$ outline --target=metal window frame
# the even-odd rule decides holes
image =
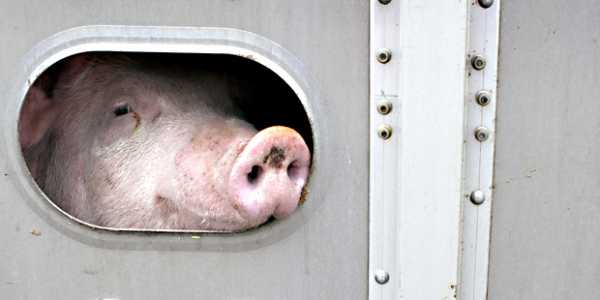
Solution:
[[[239,56],[252,60],[268,68],[284,80],[296,94],[303,105],[312,128],[313,138],[313,153],[309,189],[327,176],[319,167],[324,156],[329,155],[327,121],[314,117],[323,114],[324,107],[320,105],[318,87],[306,68],[293,54],[269,39],[247,31],[237,29],[209,27],[135,26],[107,25],[94,25],[77,27],[62,31],[40,42],[24,56],[22,62],[23,68],[15,73],[13,88],[6,96],[6,106],[2,118],[3,149],[7,156],[8,167],[12,170],[14,183],[32,210],[68,235],[95,246],[123,248],[130,243],[135,244],[138,233],[159,233],[154,240],[158,244],[182,238],[176,234],[167,236],[163,233],[186,234],[196,240],[201,233],[214,233],[210,239],[203,235],[203,245],[206,249],[231,250],[242,248],[253,248],[279,240],[292,233],[314,213],[319,205],[319,201],[306,201],[298,212],[276,225],[268,224],[256,229],[232,235],[226,232],[195,230],[131,229],[103,227],[85,222],[66,213],[47,197],[34,181],[25,163],[18,138],[18,121],[22,103],[29,88],[36,78],[50,66],[64,58],[79,53],[94,51],[217,54],[227,54]],[[178,243],[178,246],[164,245],[171,249],[179,247],[183,249],[198,247],[192,244]],[[227,234],[227,239],[218,238]]]

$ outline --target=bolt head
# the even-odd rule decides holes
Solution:
[[[392,127],[389,125],[382,125],[378,128],[377,132],[378,136],[383,139],[386,140],[392,137]]]
[[[493,5],[494,1],[495,0],[478,0],[478,2],[481,7],[486,9],[491,7]]]
[[[388,63],[391,59],[392,57],[392,53],[390,49],[384,48],[382,48],[377,51],[376,56],[377,61],[383,64],[384,64]]]
[[[470,200],[473,204],[478,205],[479,205],[485,202],[485,195],[482,191],[478,190],[474,190],[470,195]]]
[[[486,141],[489,137],[489,131],[487,128],[483,127],[478,127],[477,129],[476,127],[474,134],[476,139],[481,142]]]
[[[383,101],[385,102],[380,102],[377,106],[377,110],[380,114],[385,115],[389,114],[392,110],[393,105],[392,104],[392,103],[388,101]]]
[[[375,281],[379,284],[385,284],[389,281],[390,277],[388,272],[387,272],[383,270],[379,269],[374,272],[374,277]]]
[[[482,91],[478,91],[475,96],[476,101],[479,105],[484,106],[488,105],[491,101],[491,97],[492,97],[490,92],[486,90],[480,90]]]
[[[471,62],[472,67],[476,70],[483,70],[486,66],[486,58],[480,55],[476,55],[472,57]]]

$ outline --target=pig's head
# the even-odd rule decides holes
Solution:
[[[289,127],[274,126],[258,131],[246,121],[233,99],[239,96],[239,85],[227,73],[210,63],[194,67],[167,67],[148,59],[135,59],[121,55],[82,54],[69,58],[42,75],[30,89],[21,110],[19,133],[24,155],[31,172],[38,184],[57,205],[74,217],[95,225],[120,228],[179,229],[238,231],[258,226],[273,216],[278,219],[288,216],[296,209],[309,172],[310,152],[301,135]]]

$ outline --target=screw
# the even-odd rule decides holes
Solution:
[[[480,55],[476,55],[472,57],[471,62],[472,67],[477,70],[483,70],[486,66],[486,58]]]
[[[486,90],[481,90],[476,93],[475,98],[476,101],[479,105],[484,106],[488,105],[491,101],[491,97],[492,97],[490,92]]]
[[[482,191],[478,190],[474,190],[470,195],[470,200],[473,204],[478,205],[484,203],[485,199],[485,195]]]
[[[384,5],[388,5],[387,4],[391,3],[392,0],[379,0],[380,3]]]
[[[377,283],[382,284],[382,285],[387,283],[388,282],[390,278],[389,273],[383,270],[379,269],[374,272],[374,278]]]
[[[392,53],[390,49],[384,48],[382,48],[378,50],[376,56],[377,61],[383,64],[384,64],[388,63],[391,59],[392,57]]]
[[[385,140],[389,139],[392,135],[392,127],[389,125],[382,125],[378,128],[377,132],[378,136],[383,139]]]
[[[494,2],[494,0],[478,0],[478,2],[481,7],[486,9],[492,6]]]
[[[483,127],[479,127],[475,129],[475,137],[478,141],[482,142],[487,140],[489,137],[489,131],[487,128]]]
[[[388,101],[383,101],[385,102],[380,102],[377,106],[377,110],[380,114],[385,115],[389,114],[392,110],[392,103]]]

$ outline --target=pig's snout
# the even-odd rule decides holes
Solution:
[[[290,128],[281,126],[273,126],[258,132],[248,143],[236,160],[232,169],[229,181],[229,189],[234,201],[233,205],[243,217],[256,221],[262,222],[272,215],[277,218],[282,218],[291,214],[296,208],[300,199],[303,188],[307,180],[310,162],[310,153],[306,144],[298,132]]]

